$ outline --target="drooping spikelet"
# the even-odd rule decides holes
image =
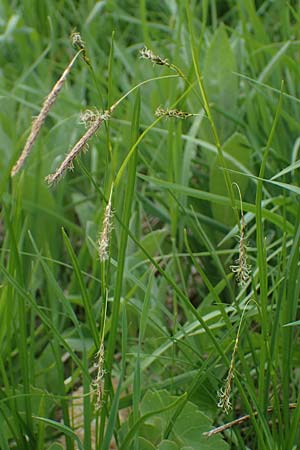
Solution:
[[[240,286],[245,286],[247,282],[250,278],[251,270],[251,265],[248,264],[247,260],[247,256],[245,240],[244,231],[242,227],[241,233],[239,237],[239,255],[238,259],[235,260],[235,264],[230,266],[231,271],[234,273],[237,281]]]
[[[33,121],[30,134],[27,140],[23,150],[18,160],[11,170],[11,176],[15,176],[19,171],[21,169],[30,153],[33,146],[40,130],[51,108],[55,102],[68,76],[75,61],[82,50],[79,50],[70,62],[59,79],[55,84],[51,91],[48,95],[37,117]]]
[[[232,364],[229,371],[226,379],[224,388],[220,388],[217,394],[219,400],[218,401],[217,406],[223,410],[227,415],[232,408],[232,405],[230,400],[230,396],[232,388],[232,381],[234,377],[233,370],[233,364]]]
[[[96,356],[97,360],[96,363],[96,367],[97,371],[96,376],[91,385],[91,389],[93,394],[95,394],[96,398],[95,406],[97,410],[101,409],[102,405],[103,392],[104,386],[104,378],[105,374],[104,365],[104,346],[103,342],[101,342],[99,350]]]
[[[104,121],[110,119],[110,114],[108,110],[103,113],[99,113],[92,116],[90,111],[87,116],[81,115],[81,121],[89,125],[90,125],[86,132],[74,146],[67,155],[61,164],[56,170],[53,174],[48,175],[44,180],[50,185],[55,184],[64,174],[68,169],[73,169],[73,164],[74,160],[77,156],[86,146],[88,142],[91,138],[97,131],[100,127]],[[93,119],[91,121],[91,116]]]
[[[240,232],[239,239],[239,257],[235,260],[235,264],[230,266],[231,271],[234,273],[237,281],[240,286],[245,286],[247,282],[250,278],[251,270],[251,265],[248,264],[247,253],[246,241],[245,236],[245,225],[244,216],[242,215]]]
[[[243,207],[242,198],[241,194],[240,189],[237,183],[233,183],[236,187],[239,193],[241,208],[241,220],[240,224],[239,247],[239,257],[235,260],[235,264],[230,266],[231,271],[234,273],[237,281],[240,286],[245,286],[247,282],[250,278],[251,270],[251,265],[248,264],[247,253],[247,248],[245,234],[245,230],[246,226],[243,211]]]
[[[219,389],[217,394],[218,400],[217,406],[223,410],[227,415],[232,408],[230,397],[232,389],[232,382],[234,377],[234,373],[235,359],[238,348],[241,331],[242,324],[245,312],[247,311],[247,307],[251,299],[249,299],[246,304],[243,310],[238,328],[238,329],[233,350],[228,373],[226,378],[224,387]]]

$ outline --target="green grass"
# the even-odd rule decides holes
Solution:
[[[300,90],[299,86],[300,2],[239,0],[91,1],[1,1],[0,6],[1,75],[0,80],[0,191],[1,201],[0,224],[0,449],[63,449],[108,450],[111,445],[122,450],[230,449],[289,450],[300,448],[299,333],[299,295],[300,195],[299,172]],[[20,173],[11,179],[10,172],[23,148],[31,126],[49,92],[75,53],[69,36],[76,30],[81,34],[87,52],[78,57]],[[84,109],[106,111],[118,102],[109,120],[105,121],[64,177],[52,188],[43,179],[57,168],[86,130],[78,118]],[[98,242],[111,192],[112,220],[107,259],[99,261]],[[240,287],[231,269],[243,244],[247,244],[247,264],[251,265],[251,277]],[[228,393],[232,408],[226,413],[217,405],[231,367],[234,375]],[[158,107],[193,114],[185,119],[154,116]],[[140,57],[139,51],[146,46],[169,64],[158,65]],[[209,438],[203,434],[248,414],[246,421],[229,427]],[[90,390],[97,376],[102,383],[100,410]],[[104,347],[103,367],[97,367],[101,342]]]

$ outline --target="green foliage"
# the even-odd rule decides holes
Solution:
[[[223,142],[234,132],[236,125],[234,120],[238,120],[238,80],[235,74],[237,67],[235,56],[231,48],[229,40],[224,26],[222,24],[215,32],[205,56],[203,75],[206,92],[209,100],[213,106],[218,111],[213,115],[221,142]],[[218,64],[214,63],[218,60]]]
[[[199,446],[206,450],[213,449],[227,449],[228,445],[219,437],[215,437],[208,441],[203,432],[211,426],[211,420],[206,416],[191,402],[187,402],[182,410],[180,415],[172,424],[172,431],[165,436],[167,427],[172,419],[172,415],[177,404],[181,401],[180,397],[171,396],[167,391],[149,391],[143,398],[140,405],[141,418],[132,426],[131,430],[136,429],[138,436],[138,442],[142,439],[143,444],[153,444],[154,448],[176,450],[188,448],[196,450]],[[125,424],[119,432],[125,435],[124,440],[126,444],[125,448],[135,448],[130,443],[129,437],[133,438],[128,431],[129,425]],[[129,417],[128,421],[132,422],[132,417]]]
[[[239,0],[216,1],[164,0],[160,1],[4,0],[0,1],[0,206],[0,419],[0,448],[21,450],[64,449],[106,450],[112,447],[121,450],[256,449],[296,449],[300,438],[299,345],[299,247],[300,242],[299,171],[300,93],[299,76],[300,2]],[[69,39],[74,30],[80,32],[86,50],[79,55],[45,121],[21,172],[12,178],[10,172],[22,150],[31,127],[32,119],[76,52]],[[87,131],[78,116],[84,111],[106,118],[56,186],[49,188],[44,179],[58,167],[72,147]],[[221,388],[224,396],[231,367],[233,375],[227,394],[233,408],[228,416],[217,407]],[[238,286],[230,266],[241,267],[243,261],[251,270],[251,278]],[[202,434],[246,414],[246,420],[210,438]],[[99,257],[99,245],[107,224],[106,258]],[[174,112],[169,116],[155,117],[157,107]],[[237,183],[242,199],[242,204],[233,183]]]
[[[249,178],[245,177],[245,173],[252,173],[252,164],[251,149],[248,141],[246,137],[239,133],[235,133],[223,144],[223,150],[226,155],[226,169],[238,171],[237,167],[242,168],[243,172],[241,174],[233,173],[231,177],[232,182],[235,182],[239,187],[242,197],[245,195],[249,182]],[[212,164],[210,170],[210,180],[209,187],[211,193],[222,195],[226,189],[223,173],[217,158]],[[221,205],[212,205],[212,211],[216,220],[224,222],[228,227],[233,227],[235,224],[235,218],[229,209]]]
[[[182,450],[187,447],[195,450],[200,447],[206,450],[215,448],[226,450],[228,446],[220,437],[216,437],[210,440],[203,436],[203,432],[212,426],[210,419],[206,416],[191,402],[187,402],[182,410],[180,415],[172,425],[172,430],[167,439],[165,437],[165,431],[172,417],[173,409],[167,409],[165,412],[157,413],[160,408],[165,409],[169,406],[174,405],[176,397],[171,395],[166,391],[154,391],[146,393],[141,402],[141,416],[147,417],[141,426],[139,434],[145,439],[154,444],[155,448]]]

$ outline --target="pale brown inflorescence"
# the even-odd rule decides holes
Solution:
[[[232,370],[230,370],[226,379],[224,388],[222,388],[218,391],[217,395],[219,400],[217,404],[217,406],[223,410],[227,415],[232,408],[232,405],[230,400],[230,396],[232,387],[232,381],[234,376],[233,373],[233,367]]]
[[[92,124],[96,122],[99,116],[99,112],[96,110],[87,110],[80,114],[80,122],[78,123],[84,124],[86,128],[89,128]]]
[[[90,126],[86,132],[70,151],[64,160],[54,173],[47,176],[44,180],[50,185],[55,184],[64,174],[68,169],[72,169],[74,160],[80,152],[84,149],[88,142],[91,138],[97,131],[100,127],[104,121],[110,119],[110,114],[108,110],[103,113],[95,114],[94,120],[90,120]],[[81,114],[81,119],[83,122],[83,118]],[[91,114],[88,114],[89,119]]]
[[[234,361],[238,346],[240,329],[240,325],[238,331],[236,338],[233,352],[227,377],[226,376],[225,386],[218,391],[217,395],[219,400],[217,404],[217,406],[223,410],[227,415],[232,408],[232,405],[230,400],[230,396],[232,388],[232,381],[234,377]]]
[[[239,256],[237,260],[235,260],[235,264],[230,266],[230,268],[235,275],[237,281],[240,286],[245,286],[250,278],[251,271],[251,267],[248,263],[247,258],[247,248],[246,244],[245,231],[246,225],[243,212],[243,206],[241,192],[239,187],[237,183],[232,183],[237,189],[239,194],[241,207],[241,220],[240,224],[239,247]]]
[[[18,160],[11,170],[11,176],[15,176],[19,171],[24,164],[31,151],[40,130],[52,106],[55,102],[68,76],[75,61],[82,50],[79,50],[64,71],[62,75],[56,83],[51,91],[48,95],[44,103],[40,112],[37,117],[33,121],[30,134],[27,140],[24,148]]]
[[[251,270],[251,265],[248,264],[247,259],[247,251],[245,239],[245,225],[243,217],[242,220],[241,230],[239,238],[239,256],[234,265],[231,265],[230,268],[235,275],[237,281],[240,286],[245,286],[247,282],[250,278]]]
[[[97,374],[91,385],[92,393],[96,395],[96,401],[95,406],[97,410],[101,409],[102,405],[103,392],[104,386],[104,378],[105,374],[104,367],[104,346],[103,341],[100,345],[100,346],[99,350],[96,356],[97,358],[96,366],[97,368]]]
[[[247,310],[247,307],[251,299],[249,299],[246,304],[243,310],[242,314],[238,328],[237,335],[236,335],[234,347],[230,363],[228,374],[226,378],[224,387],[219,390],[217,394],[219,400],[217,406],[223,410],[227,415],[232,407],[231,403],[230,398],[232,387],[232,382],[234,377],[234,373],[235,357],[238,349],[239,341],[243,319],[245,314]]]
[[[109,252],[108,251],[109,247],[110,235],[113,227],[112,226],[112,188],[111,190],[109,200],[106,207],[105,211],[102,225],[102,229],[98,240],[98,252],[100,261],[102,262],[108,259]]]

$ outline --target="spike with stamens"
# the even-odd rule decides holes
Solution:
[[[170,65],[167,59],[164,59],[157,55],[156,55],[150,50],[145,47],[144,48],[140,50],[140,56],[142,59],[146,59],[151,61],[154,65],[164,65],[168,67],[170,67]]]
[[[73,162],[77,156],[86,146],[88,142],[97,131],[100,127],[104,121],[110,119],[110,114],[108,110],[103,113],[98,113],[96,119],[92,121],[90,126],[86,132],[71,150],[61,164],[54,173],[47,176],[44,180],[50,185],[55,184],[64,174],[68,169],[73,169]]]
[[[11,176],[15,176],[19,171],[24,164],[31,151],[40,130],[51,108],[55,102],[68,76],[75,61],[82,50],[79,50],[64,71],[62,75],[56,83],[47,97],[37,117],[33,121],[30,134],[27,140],[24,148],[18,160],[11,170]]]

